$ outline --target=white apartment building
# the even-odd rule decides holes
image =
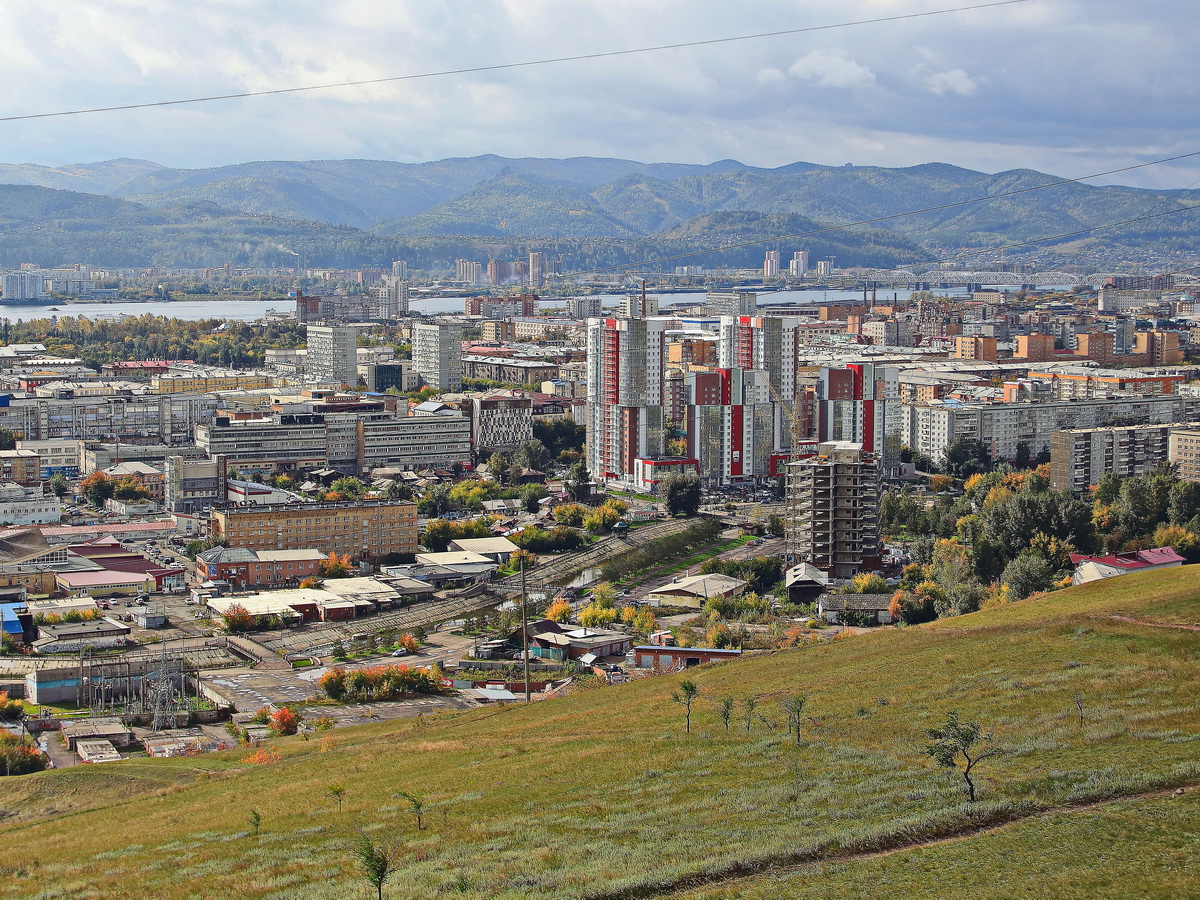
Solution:
[[[460,391],[462,386],[462,327],[459,323],[441,322],[417,323],[412,326],[412,340],[413,368],[425,384],[446,391]]]
[[[965,403],[949,400],[904,405],[902,431],[910,448],[940,462],[949,443],[959,436],[979,440],[996,460],[1015,458],[1018,443],[1025,443],[1033,455],[1049,448],[1053,432],[1067,429],[1094,428],[1116,423],[1143,423],[1158,424],[1200,420],[1200,399],[1173,395],[1155,396],[1134,395],[1127,398],[1094,399],[1069,401],[1021,401],[1006,403]]]
[[[46,294],[45,278],[42,272],[26,271],[8,273],[4,274],[3,287],[3,298],[8,301],[42,299]]]
[[[376,314],[379,318],[388,319],[400,318],[408,314],[409,308],[409,283],[404,274],[396,272],[396,266],[404,267],[404,263],[393,263],[393,274],[381,276],[380,282],[374,293],[376,304]]]
[[[353,386],[357,380],[357,329],[347,325],[309,325],[306,330],[307,344],[306,367],[309,375],[317,379]]]
[[[756,314],[757,308],[757,294],[752,292],[735,291],[711,291],[706,294],[705,305],[705,314],[711,316],[752,316]]]

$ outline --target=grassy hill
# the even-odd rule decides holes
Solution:
[[[0,799],[9,851],[0,897],[313,898],[375,896],[359,878],[346,844],[358,828],[399,845],[400,870],[385,897],[577,897],[978,896],[1182,896],[1200,890],[1194,865],[1196,794],[1167,799],[1142,795],[1200,784],[1200,632],[1171,625],[1200,621],[1200,580],[1186,568],[1114,579],[975,614],[691,671],[700,691],[691,734],[684,734],[682,709],[671,697],[683,676],[664,676],[539,704],[481,709],[272,742],[280,761],[263,766],[246,762],[246,751],[164,761],[131,761],[0,780]],[[959,774],[936,767],[922,751],[926,735],[951,709],[992,729],[1004,753],[979,765],[980,801],[966,804]],[[780,699],[799,692],[809,698],[801,741],[759,721],[746,733],[741,700],[755,696],[764,719],[781,724]],[[426,796],[430,810],[420,833],[397,789]],[[719,697],[739,700],[728,734],[715,710]],[[248,834],[251,808],[262,815],[262,834]],[[327,791],[334,783],[346,786],[341,810]],[[1073,697],[1083,700],[1082,726]]]

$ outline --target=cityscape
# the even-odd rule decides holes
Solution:
[[[867,120],[812,97],[831,134],[824,164],[797,162],[775,124],[736,146],[752,163],[617,132],[575,151],[579,122],[495,125],[497,155],[465,138],[437,161],[429,150],[246,162],[145,137],[164,164],[127,156],[67,165],[61,153],[91,154],[82,140],[0,162],[0,823],[12,835],[0,897],[159,898],[493,897],[684,898],[1047,896],[1101,898],[1192,896],[1200,775],[1200,251],[1187,141],[1082,156],[1084,176],[1031,137],[947,138],[945,164],[877,109],[872,135],[905,138],[859,165],[835,158]],[[58,116],[194,115],[221,136],[211,105],[262,102],[261,141],[292,136],[276,105],[296,103],[340,121],[361,99],[457,79],[500,109],[524,76],[595,103],[571,66],[595,66],[648,121],[656,109],[606,56],[657,73],[666,103],[682,103],[659,57],[687,51],[735,96],[769,98],[783,86],[958,105],[1001,116],[988,94],[1018,89],[1012,72],[950,54],[953,41],[992,19],[1011,38],[1067,0],[1013,0],[947,11],[920,4],[883,19],[869,2],[841,11],[842,24],[575,54],[575,42],[491,66],[480,47],[404,77],[371,66],[322,69],[316,80],[169,84],[162,99],[131,104],[118,77],[110,101],[37,99],[44,113],[11,113],[49,148]],[[748,63],[750,43],[871,27],[923,35],[906,76],[839,41]],[[401,3],[388,21],[417,48],[447,24]],[[697,98],[693,113],[736,133],[737,116]],[[306,8],[289,27],[298,48],[323,14]],[[579,19],[611,38],[606,10],[584,2]],[[131,56],[151,71],[137,22],[125,19]],[[461,42],[499,33],[464,13]],[[335,2],[325,27],[344,37],[351,10]],[[390,116],[419,118],[406,93]],[[735,27],[706,10],[696,24]]]

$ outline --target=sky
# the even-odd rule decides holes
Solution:
[[[414,162],[487,154],[515,157],[617,157],[648,162],[710,163],[726,158],[769,169],[795,162],[892,166],[943,162],[988,172],[1027,167],[1070,178],[1200,150],[1200,56],[1193,47],[1195,8],[1192,0],[1027,0],[1005,6],[658,52],[243,99],[0,123],[0,162],[56,166],[122,157],[147,159],[172,167],[203,168],[253,160],[365,158]],[[5,85],[0,117],[427,73],[853,22],[970,5],[978,0],[754,0],[724,3],[685,0],[337,0],[7,0],[0,8],[0,77]],[[1188,187],[1200,182],[1200,156],[1094,181],[1153,187]]]

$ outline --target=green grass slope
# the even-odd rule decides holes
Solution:
[[[689,674],[701,689],[691,735],[684,735],[682,709],[670,699],[682,676],[649,679],[527,707],[490,708],[335,732],[328,738],[276,740],[281,761],[267,766],[245,762],[246,751],[167,761],[134,761],[0,780],[10,878],[0,879],[0,897],[313,898],[375,896],[360,878],[346,845],[357,829],[398,845],[398,872],[385,897],[650,897],[694,887],[723,896],[823,895],[824,886],[843,884],[842,895],[870,895],[871,866],[917,866],[889,896],[959,896],[957,889],[937,882],[938,867],[969,867],[968,842],[984,847],[978,876],[1021,870],[1028,891],[1055,897],[1045,838],[1038,835],[1058,809],[1200,783],[1200,632],[1168,626],[1200,621],[1200,579],[1188,568],[1117,579],[955,619],[696,670]],[[991,727],[1006,753],[979,766],[980,802],[965,803],[958,774],[936,767],[922,752],[926,728],[939,724],[950,709]],[[778,700],[795,692],[809,697],[802,742],[757,721],[749,734],[738,721],[725,733],[714,700],[755,696],[767,721],[783,722]],[[1102,828],[1083,828],[1072,837],[1082,878],[1115,852]],[[427,796],[426,828],[419,833],[397,789]],[[741,876],[832,859],[841,863],[761,880]],[[952,837],[963,840],[859,861],[857,855]],[[1159,896],[1180,896],[1179,882],[1164,879]],[[262,816],[262,834],[248,834],[251,808]],[[341,810],[327,789],[340,782],[347,792]],[[1078,725],[1074,695],[1084,698],[1084,724]],[[1193,871],[1183,893],[1200,890]]]

